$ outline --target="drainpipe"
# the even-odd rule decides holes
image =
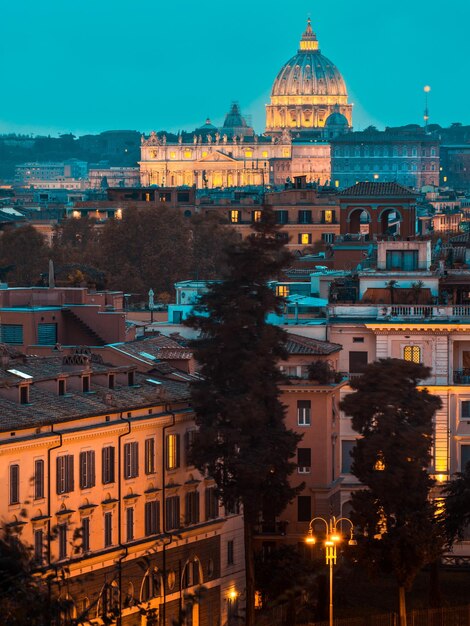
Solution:
[[[166,429],[175,426],[176,419],[175,412],[170,410],[169,406],[165,405],[165,411],[172,416],[172,422],[162,428],[162,508],[162,528],[164,537],[163,546],[162,562],[163,568],[163,626],[166,626],[166,587],[167,583],[166,560],[166,547],[172,543],[173,537],[171,534],[167,534],[166,523]],[[168,538],[169,542],[165,542],[166,538]]]
[[[62,432],[54,433],[54,425],[51,424],[51,434],[57,434],[59,438],[58,444],[49,448],[47,452],[47,530],[47,565],[50,569],[51,563],[51,452],[63,446],[63,437]],[[48,608],[49,618],[51,612],[52,584],[51,577],[48,576]]]
[[[124,554],[121,553],[118,559],[118,573],[119,595],[119,615],[117,620],[117,624],[121,624],[122,620],[122,560],[128,556],[128,547],[122,543],[122,464],[121,441],[123,437],[129,435],[131,432],[131,423],[129,418],[123,418],[123,411],[120,414],[120,420],[121,420],[127,423],[127,431],[118,435],[118,539],[119,549],[124,550]]]

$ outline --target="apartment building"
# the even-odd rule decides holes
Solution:
[[[140,610],[155,609],[160,624],[169,626],[184,608],[192,625],[216,626],[221,623],[234,624],[243,608],[244,565],[242,517],[219,506],[213,481],[200,475],[187,457],[194,439],[195,427],[186,384],[157,373],[138,372],[135,365],[106,365],[100,355],[81,349],[53,357],[26,357],[2,344],[0,376],[0,496],[2,521],[21,532],[21,539],[31,545],[39,573],[58,572],[54,580],[54,592],[70,602],[69,617],[100,625],[111,614],[120,616],[122,625],[133,626],[147,623]],[[189,607],[187,597],[202,585],[206,588],[199,603]]]

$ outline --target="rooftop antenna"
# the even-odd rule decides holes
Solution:
[[[428,94],[431,90],[431,88],[428,84],[424,87],[425,99],[424,120],[425,131],[427,131],[429,117],[428,102]]]

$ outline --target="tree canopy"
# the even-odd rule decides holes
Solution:
[[[266,318],[269,312],[280,312],[282,301],[267,284],[268,280],[276,277],[289,258],[284,242],[278,238],[272,210],[264,209],[263,220],[246,240],[232,244],[228,249],[226,273],[223,280],[212,285],[207,293],[201,297],[199,312],[187,322],[200,332],[200,338],[193,345],[200,368],[201,379],[192,385],[192,401],[199,430],[197,444],[193,448],[193,459],[198,468],[215,479],[220,497],[226,506],[232,508],[241,502],[244,510],[247,581],[247,625],[252,624],[253,576],[253,560],[251,541],[254,526],[261,516],[274,516],[280,513],[297,492],[288,479],[295,466],[292,461],[299,438],[293,431],[287,429],[284,420],[284,408],[279,399],[279,384],[283,377],[276,362],[285,356],[285,333],[278,327],[267,323]]]
[[[456,540],[463,541],[465,531],[470,524],[470,462],[466,464],[463,472],[456,473],[453,478],[446,486],[443,491],[444,499],[444,506],[441,515],[445,528],[449,546]]]
[[[352,392],[342,401],[341,407],[352,419],[353,429],[360,434],[352,453],[353,461],[351,471],[366,488],[352,494],[353,520],[363,533],[359,546],[358,556],[374,571],[383,570],[394,574],[400,590],[402,626],[404,622],[404,591],[409,590],[417,573],[426,564],[432,562],[439,556],[443,541],[441,530],[436,518],[436,506],[430,498],[430,491],[434,483],[428,472],[430,464],[433,439],[433,416],[441,405],[441,400],[424,389],[416,388],[419,382],[429,377],[430,369],[420,364],[389,358],[370,364],[361,376],[351,381]]]

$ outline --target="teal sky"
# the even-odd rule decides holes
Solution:
[[[153,129],[192,130],[208,117],[220,124],[233,99],[238,101],[259,132],[264,129],[264,110],[274,78],[282,65],[294,54],[309,15],[323,54],[336,64],[345,79],[354,109],[354,127],[359,130],[370,124],[381,126],[421,122],[424,108],[423,86],[430,84],[430,122],[446,125],[455,122],[470,123],[470,82],[468,36],[470,21],[470,3],[466,0],[327,0],[319,1],[241,0],[201,0],[195,1],[141,0],[134,2],[119,0],[4,0],[2,7],[2,35],[0,39],[0,60],[2,91],[0,110],[0,132],[50,133],[73,132],[78,134],[113,129],[134,129],[147,132]]]

